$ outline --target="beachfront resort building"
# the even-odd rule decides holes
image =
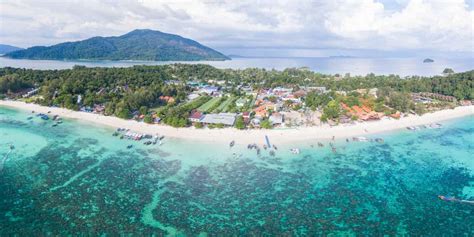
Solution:
[[[273,126],[277,125],[281,125],[282,124],[284,120],[283,119],[283,115],[281,113],[275,112],[274,113],[273,112],[271,116],[270,114],[269,120]]]
[[[458,100],[453,96],[449,96],[436,93],[423,92],[415,94],[418,95],[416,96],[422,97],[434,99],[442,101],[455,102]]]
[[[195,111],[192,111],[188,119],[189,119],[189,121],[194,123],[201,122],[201,121],[204,117],[204,115],[200,112],[197,110],[193,110]]]
[[[349,116],[354,116],[359,119],[364,121],[373,120],[378,120],[382,118],[383,117],[383,113],[379,113],[374,111],[368,107],[364,105],[360,106],[355,105],[351,107],[343,103],[341,103],[342,108],[347,112]]]
[[[233,113],[219,113],[217,114],[206,114],[200,121],[201,123],[206,124],[221,124],[227,126],[233,126],[235,122],[237,114]]]
[[[262,118],[260,117],[254,117],[250,122],[251,125],[255,128],[259,128],[262,121]]]
[[[27,98],[36,94],[39,92],[39,88],[35,88],[37,89],[32,89],[21,96],[24,98]]]
[[[421,103],[426,104],[432,103],[434,101],[430,98],[421,96],[417,93],[412,93],[411,96],[413,101],[417,103]]]

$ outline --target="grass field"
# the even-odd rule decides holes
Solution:
[[[212,99],[210,96],[201,96],[191,101],[188,101],[181,104],[178,106],[186,110],[190,111],[199,107],[207,102]],[[150,108],[149,111],[158,113],[159,114],[160,114],[165,110],[169,108],[166,106],[157,106],[159,107]]]
[[[234,101],[234,97],[230,96],[232,97],[229,97],[214,110],[213,112],[226,112],[228,107],[229,107],[230,104]]]
[[[252,110],[254,106],[256,101],[256,97],[254,96],[252,100],[250,100],[245,104],[244,109],[245,110],[247,111],[251,111]]]
[[[215,97],[213,98],[204,104],[200,106],[200,107],[196,109],[201,112],[205,112],[215,105],[217,103],[218,103],[221,98],[217,97]]]

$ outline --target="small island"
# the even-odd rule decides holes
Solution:
[[[433,63],[434,61],[434,60],[430,58],[427,58],[423,60],[423,63]]]
[[[16,50],[5,54],[4,56],[9,58],[18,59],[50,60],[116,60],[165,61],[215,61],[230,60],[230,58],[219,52],[203,45],[193,40],[176,35],[148,29],[139,29],[120,36],[101,37],[99,36],[80,41],[62,43],[47,47],[43,46],[37,46],[22,50]]]

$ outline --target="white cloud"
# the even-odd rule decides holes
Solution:
[[[327,16],[325,23],[328,30],[333,33],[349,40],[354,40],[353,43],[368,46],[364,43],[373,43],[373,39],[378,39],[382,48],[438,48],[446,50],[462,50],[473,51],[474,12],[468,10],[467,4],[461,0],[434,0],[430,1],[416,0],[407,1],[404,8],[394,12],[389,12],[385,10],[383,4],[377,2],[373,0],[362,0],[360,1],[352,1],[346,4],[334,4],[335,8]]]
[[[462,0],[379,0],[336,0],[332,1],[316,0],[277,0],[245,1],[223,0],[212,1],[204,0],[123,0],[119,1],[105,0],[47,0],[43,1],[27,0],[0,0],[0,42],[21,46],[46,45],[73,40],[78,40],[98,35],[119,35],[137,28],[149,28],[190,37],[210,46],[223,49],[245,47],[324,49],[325,48],[342,49],[347,48],[387,50],[408,50],[412,49],[473,52],[474,11]]]

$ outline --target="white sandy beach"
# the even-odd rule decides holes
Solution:
[[[0,100],[0,106],[5,106],[19,109],[44,113],[51,111],[51,115],[58,115],[61,117],[86,121],[117,128],[127,128],[133,131],[137,132],[153,134],[159,134],[168,137],[202,141],[216,143],[228,143],[234,139],[237,144],[264,143],[264,136],[267,135],[273,143],[280,144],[286,144],[300,141],[332,139],[333,135],[336,139],[341,138],[352,137],[384,132],[399,129],[404,129],[408,126],[415,126],[439,122],[446,120],[467,116],[474,115],[474,106],[466,106],[460,107],[450,110],[445,110],[427,114],[420,116],[411,115],[397,120],[388,118],[378,121],[359,123],[351,125],[342,125],[331,127],[328,125],[309,127],[272,129],[273,130],[238,130],[234,128],[214,129],[176,128],[164,125],[153,125],[131,120],[125,120],[110,116],[106,116],[90,113],[67,110],[67,109],[47,107],[34,104],[28,104],[20,101]]]

